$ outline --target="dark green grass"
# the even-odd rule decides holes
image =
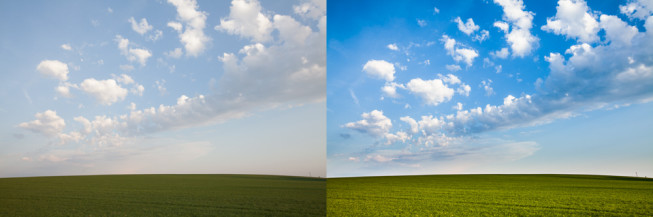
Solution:
[[[101,175],[93,176],[32,177],[28,178],[0,178],[0,216],[324,216],[326,212],[326,179],[299,177],[256,175]]]
[[[653,179],[629,177],[585,175],[430,175],[428,176],[403,176],[340,178],[328,178],[327,183],[327,216],[653,216]]]

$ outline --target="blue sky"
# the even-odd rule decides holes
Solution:
[[[653,138],[650,133],[653,128],[653,31],[653,1],[539,1],[474,1],[421,1],[417,2],[385,1],[328,1],[329,14],[327,44],[327,168],[329,177],[352,176],[466,173],[560,173],[630,175],[653,176]]]
[[[0,111],[2,118],[0,126],[0,177],[19,176],[134,173],[244,173],[325,176],[326,76],[326,1],[228,1],[162,0],[117,2],[77,1],[1,2],[0,62],[3,66],[0,81]]]

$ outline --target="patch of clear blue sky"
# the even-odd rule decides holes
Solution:
[[[272,174],[325,176],[325,101],[310,102],[290,108],[283,104],[274,110],[256,109],[244,118],[231,119],[221,123],[211,123],[139,136],[128,139],[141,144],[112,148],[105,152],[97,151],[89,144],[52,145],[53,139],[19,128],[18,124],[34,120],[35,113],[53,110],[66,121],[65,132],[82,127],[72,118],[82,116],[92,121],[95,116],[116,117],[130,112],[129,105],[135,102],[137,110],[164,105],[175,105],[180,96],[212,95],[223,72],[223,63],[217,58],[226,53],[238,53],[245,45],[254,44],[250,39],[213,29],[230,13],[231,1],[199,1],[197,10],[206,12],[208,17],[203,32],[212,39],[207,43],[205,51],[196,57],[183,55],[177,59],[163,54],[183,46],[177,32],[166,25],[171,21],[178,21],[176,7],[164,0],[152,1],[28,1],[3,1],[0,6],[0,64],[3,68],[0,74],[0,156],[0,176],[20,176],[119,173],[251,173]],[[129,92],[125,98],[108,106],[100,104],[91,96],[71,87],[72,98],[58,96],[54,89],[61,82],[41,74],[35,69],[42,60],[58,60],[69,65],[68,83],[78,84],[90,77],[98,80],[113,79],[112,75],[127,74],[146,89],[141,96]],[[316,30],[315,22],[300,17],[293,12],[293,6],[303,2],[297,1],[261,1],[263,13],[271,17],[275,14],[288,15]],[[127,60],[117,47],[116,34],[130,40],[130,47],[148,49],[152,54],[144,66]],[[142,36],[134,31],[128,21],[131,16],[138,22],[143,18],[154,28]],[[44,157],[61,154],[72,158],[62,162],[49,162]],[[163,34],[157,41],[149,39],[157,29]],[[132,71],[121,69],[121,65],[133,65]],[[71,50],[61,49],[63,44],[70,44]],[[131,85],[121,85],[129,90]]]
[[[523,94],[538,94],[534,84],[538,78],[544,79],[550,74],[549,63],[543,58],[553,52],[562,53],[572,45],[578,44],[575,40],[541,30],[547,19],[556,15],[557,1],[524,1],[525,10],[535,12],[531,34],[539,38],[539,44],[530,55],[520,58],[499,59],[491,56],[492,52],[508,46],[503,33],[492,24],[502,20],[502,7],[490,1],[334,1],[328,3],[329,20],[327,43],[328,71],[327,84],[327,155],[329,176],[348,176],[429,173],[441,173],[448,170],[439,168],[437,164],[450,166],[473,164],[474,158],[463,162],[441,162],[429,163],[426,159],[421,166],[432,164],[433,170],[415,170],[406,167],[397,169],[396,165],[355,162],[346,160],[348,156],[361,156],[379,149],[402,149],[405,145],[380,146],[377,139],[344,127],[344,124],[361,120],[361,114],[377,109],[392,120],[393,129],[404,129],[410,127],[398,118],[408,115],[419,121],[421,115],[440,115],[455,114],[454,104],[461,102],[465,109],[503,104],[504,97],[511,95],[518,97]],[[622,175],[647,174],[653,177],[653,148],[650,144],[653,139],[648,132],[652,129],[651,102],[608,110],[579,111],[579,116],[555,120],[551,123],[505,130],[495,130],[477,135],[477,138],[497,138],[512,142],[529,141],[537,143],[539,149],[529,156],[517,160],[488,162],[457,171],[461,173],[585,173]],[[398,90],[401,96],[395,100],[387,96],[382,100],[381,88],[386,81],[371,78],[362,70],[365,63],[370,59],[385,60],[396,65],[395,83],[405,84],[413,78],[432,79],[437,78],[437,74],[453,74],[472,87],[469,97],[456,95],[450,100],[435,106],[425,105],[420,98]],[[461,63],[462,71],[448,72],[444,65],[456,63],[446,52],[440,39],[444,34],[478,51],[479,55],[470,68]],[[643,21],[630,19],[619,12],[619,6],[627,1],[588,1],[589,8],[602,14],[615,15],[644,32]],[[489,39],[482,42],[474,41],[458,29],[454,20],[458,16],[465,22],[470,17],[481,29],[490,31]],[[490,78],[494,94],[488,96],[480,84]],[[483,65],[484,57],[503,68],[498,74],[493,67]],[[412,42],[423,47],[412,47],[407,56],[406,49]],[[400,51],[389,50],[386,46],[395,43]],[[424,20],[428,24],[422,28],[416,20]],[[397,63],[407,67],[406,71],[399,70]],[[426,60],[430,60],[430,66],[422,63]],[[423,46],[432,41],[433,46]],[[439,13],[434,12],[435,7],[439,8]],[[412,108],[405,108],[407,103]]]

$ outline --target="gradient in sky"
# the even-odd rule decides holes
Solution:
[[[325,176],[326,28],[326,1],[264,1],[248,0],[218,1],[171,0],[167,1],[3,1],[0,5],[0,62],[3,67],[0,79],[0,177],[59,175],[142,173],[242,173]]]
[[[653,176],[653,52],[653,0],[603,1],[563,0],[557,1],[513,0],[475,1],[349,1],[330,0],[327,43],[328,72],[327,83],[327,164],[329,177],[384,175],[471,173],[555,173],[600,174]]]

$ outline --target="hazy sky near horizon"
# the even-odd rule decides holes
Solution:
[[[7,1],[0,3],[0,62],[3,67],[0,79],[0,177],[60,175],[146,173],[235,173],[325,176],[326,86],[326,0],[280,1],[235,0],[231,1],[159,0],[155,1],[41,1],[37,2]]]
[[[456,1],[331,1],[327,4],[329,13],[327,44],[327,168],[329,177],[388,175],[481,173],[554,173],[599,174],[653,176],[653,35],[653,2],[644,0],[600,1],[567,0],[551,1],[518,0]]]

